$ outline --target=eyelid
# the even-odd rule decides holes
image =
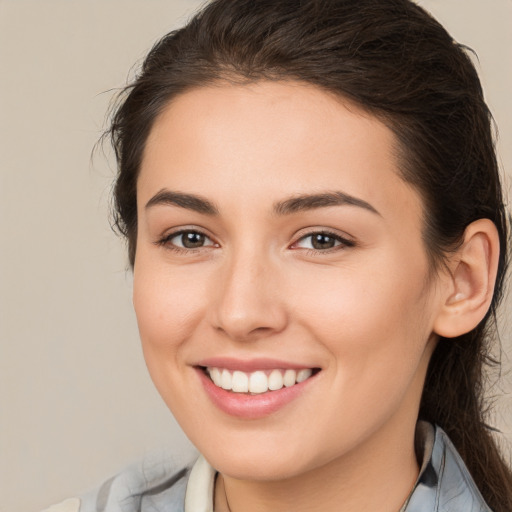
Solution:
[[[206,248],[219,247],[219,245],[212,236],[208,234],[205,230],[196,226],[180,226],[164,233],[154,242],[156,245],[165,247],[178,252],[196,252]],[[211,243],[195,248],[191,248],[183,247],[170,242],[172,241],[170,240],[186,233],[196,233],[202,235]]]
[[[306,230],[301,230],[295,237],[295,241],[290,246],[291,249],[309,251],[317,254],[321,253],[324,254],[335,251],[342,250],[348,247],[354,247],[356,244],[355,240],[347,234],[342,234],[333,229],[319,227],[317,228],[313,227]],[[326,249],[304,248],[297,246],[300,241],[319,234],[333,238],[338,243],[334,246]]]
[[[317,254],[324,254],[345,249],[349,247],[353,247],[357,244],[351,236],[329,228],[321,227],[312,227],[300,230],[294,237],[294,242],[288,246],[293,250],[302,250]],[[162,246],[178,252],[197,252],[206,249],[220,247],[220,244],[205,230],[196,226],[180,226],[166,232],[155,241],[155,245]],[[190,248],[184,247],[171,242],[172,239],[186,233],[196,233],[202,235],[207,239],[208,243],[200,247]],[[337,242],[332,248],[318,249],[297,246],[300,242],[316,235],[323,235],[332,238]]]

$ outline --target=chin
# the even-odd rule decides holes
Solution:
[[[219,463],[215,465],[215,460],[206,459],[222,474],[238,480],[253,481],[280,481],[292,478],[303,472],[297,465],[295,461],[276,460],[276,456],[270,457],[264,457],[252,458],[242,455],[237,457],[219,457]]]
[[[260,439],[252,442],[238,443],[226,443],[222,446],[213,442],[207,446],[197,448],[216,470],[225,475],[239,480],[260,481],[279,481],[289,479],[325,463],[314,456],[315,460],[309,459],[303,448],[292,442],[288,443],[284,440],[271,442],[267,439]]]

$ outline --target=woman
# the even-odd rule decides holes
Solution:
[[[512,479],[485,421],[482,383],[484,366],[488,363],[493,322],[506,270],[508,232],[487,106],[471,60],[435,20],[409,0],[214,0],[185,27],[164,37],[147,56],[140,75],[121,99],[110,130],[119,166],[115,192],[117,226],[127,238],[134,275],[134,301],[146,362],[157,389],[202,455],[193,468],[148,468],[124,472],[81,501],[68,502],[72,510],[245,511],[511,511]]]

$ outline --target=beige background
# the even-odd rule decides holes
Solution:
[[[199,3],[193,0],[0,0],[0,512],[34,511],[96,485],[128,463],[162,447],[185,454],[192,449],[152,387],[143,363],[131,302],[131,279],[122,244],[111,232],[106,218],[113,167],[100,153],[91,164],[89,155],[100,133],[111,93],[103,92],[124,85],[128,70],[140,59],[158,37],[183,22]],[[487,96],[501,130],[500,152],[504,170],[512,170],[512,0],[422,0],[422,4],[438,16],[456,38],[477,50]],[[502,398],[497,422],[512,440],[512,401]],[[511,349],[510,327],[503,327],[503,344]]]

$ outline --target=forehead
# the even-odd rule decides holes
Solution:
[[[385,208],[387,202],[396,207],[396,198],[400,195],[403,207],[418,209],[419,196],[399,177],[395,136],[386,125],[351,102],[310,85],[298,82],[260,82],[247,85],[218,84],[189,91],[175,98],[156,120],[147,142],[138,185],[139,197],[147,198],[163,187],[192,192],[207,196],[215,192],[220,200],[243,194],[244,200],[275,201],[285,195],[306,193],[335,188]]]

